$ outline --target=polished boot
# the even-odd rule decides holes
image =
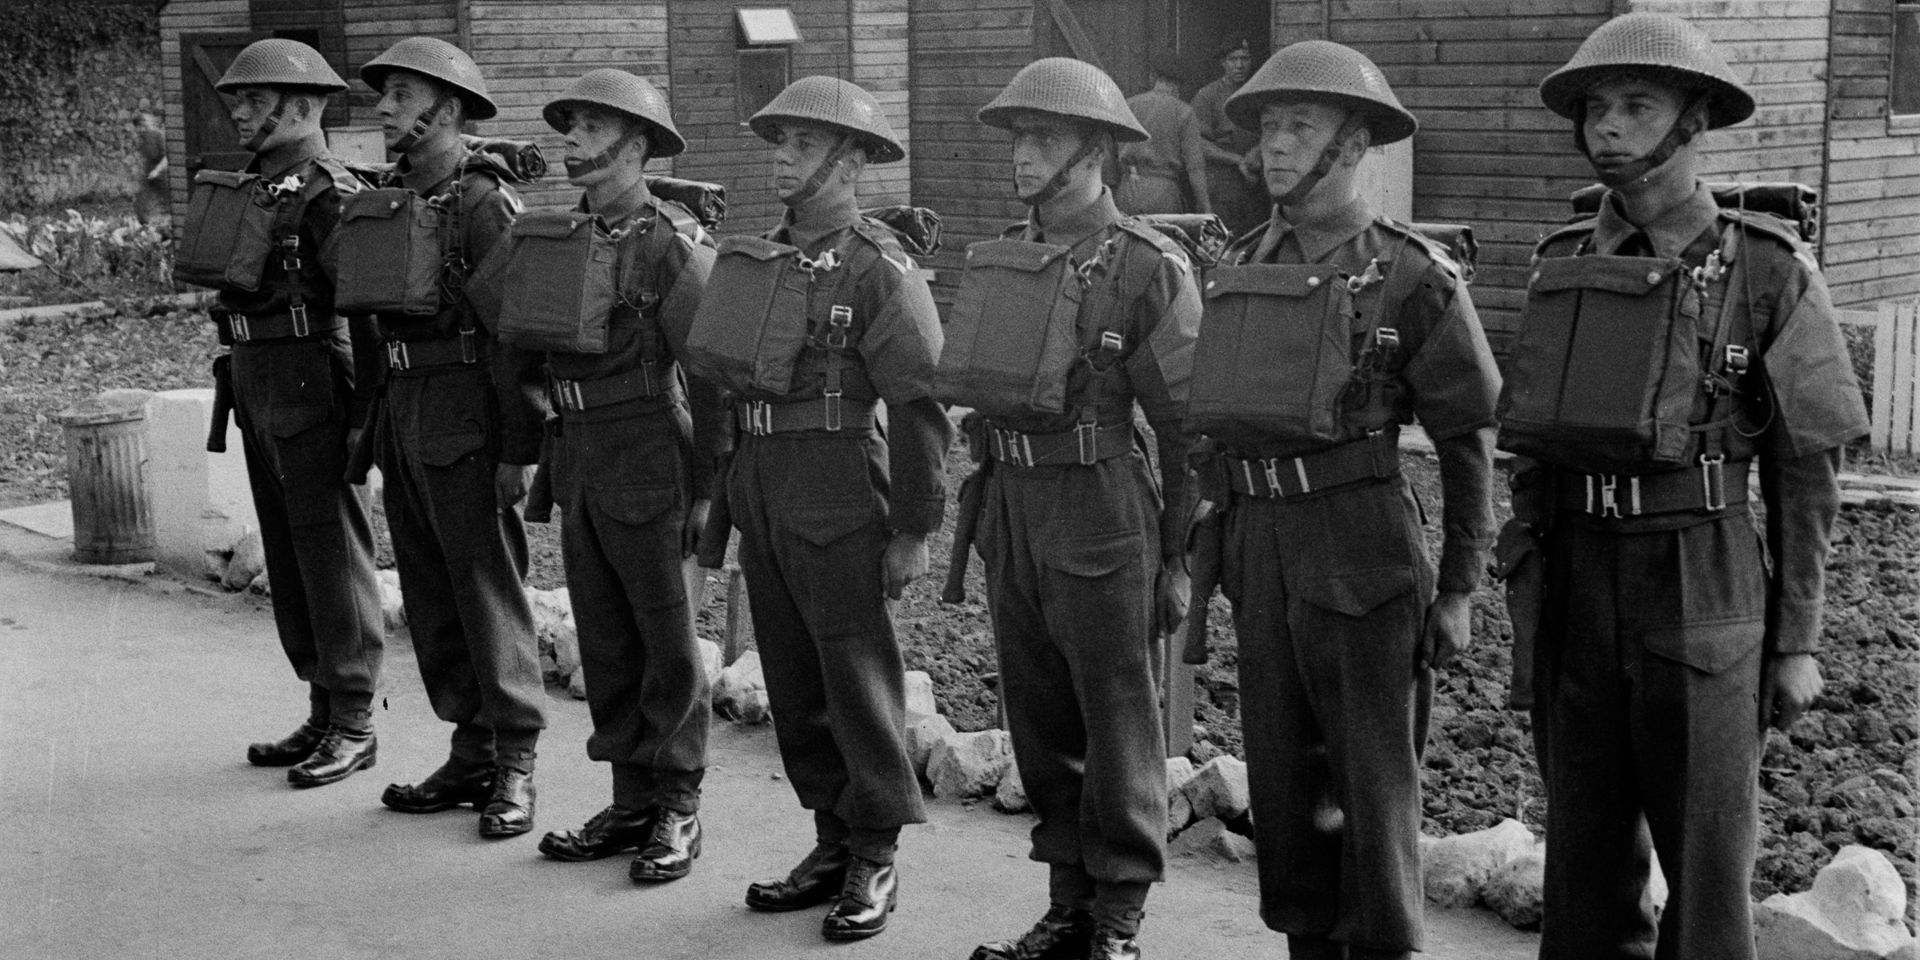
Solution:
[[[515,836],[529,832],[533,828],[536,792],[531,773],[500,765],[493,770],[491,794],[478,821],[478,832],[482,838],[496,839]]]
[[[308,720],[288,736],[277,741],[252,743],[247,749],[246,753],[249,764],[258,766],[281,767],[295,765],[307,759],[325,736],[327,726]]]
[[[358,770],[375,767],[377,752],[377,740],[372,731],[352,731],[336,724],[329,727],[325,735],[308,758],[288,770],[288,780],[294,787],[305,788],[333,783],[346,778]]]
[[[883,864],[852,856],[836,903],[822,920],[822,936],[829,940],[849,941],[866,939],[885,931],[890,913],[897,907],[898,891],[897,870],[893,864]]]
[[[494,769],[487,764],[451,758],[417,784],[391,784],[382,792],[381,801],[385,806],[400,812],[423,814],[443,811],[467,804],[480,808],[490,798],[494,780]]]
[[[540,842],[539,851],[552,859],[576,862],[596,860],[639,847],[646,843],[653,831],[653,814],[651,810],[637,811],[611,805],[589,819],[582,829],[547,833]]]
[[[1142,954],[1135,937],[1102,926],[1095,929],[1090,940],[1087,952],[1084,956],[1089,960],[1141,960]]]
[[[660,882],[678,879],[690,873],[693,860],[700,855],[702,834],[698,815],[657,808],[651,836],[630,865],[629,876],[635,882]]]
[[[1090,912],[1054,904],[1031,929],[1017,939],[997,941],[980,945],[971,955],[970,960],[1081,960],[1086,957],[1094,929],[1094,921]]]
[[[840,893],[846,877],[850,854],[844,845],[822,841],[784,878],[750,884],[745,899],[746,905],[756,910],[771,912],[798,910],[824,903],[835,898]]]

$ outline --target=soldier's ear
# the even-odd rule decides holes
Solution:
[[[1342,161],[1351,165],[1357,165],[1370,147],[1372,135],[1371,131],[1366,125],[1362,124],[1355,127],[1349,134],[1342,145]]]

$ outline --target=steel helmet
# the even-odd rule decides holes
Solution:
[[[1418,127],[1417,119],[1401,105],[1378,67],[1366,55],[1344,45],[1322,39],[1292,43],[1273,54],[1225,104],[1224,110],[1236,125],[1256,132],[1260,127],[1260,113],[1268,103],[1278,100],[1308,98],[1331,100],[1363,117],[1374,147],[1412,137]]]
[[[650,134],[652,157],[671,157],[684,151],[687,142],[674,126],[667,98],[646,79],[620,69],[600,68],[589,72],[575,80],[553,100],[543,107],[542,114],[547,123],[560,133],[565,133],[570,123],[570,112],[579,105],[600,107],[640,120]]]
[[[376,91],[382,90],[386,78],[395,70],[405,70],[425,76],[451,87],[467,104],[467,119],[483,120],[496,116],[498,109],[488,94],[485,81],[477,65],[469,55],[452,44],[436,38],[416,36],[398,41],[377,57],[360,68],[360,78]]]
[[[1701,92],[1706,97],[1709,129],[1734,125],[1752,116],[1756,104],[1702,30],[1676,16],[1658,13],[1629,13],[1602,24],[1583,42],[1568,63],[1548,75],[1539,85],[1540,98],[1550,110],[1568,119],[1581,120],[1581,98],[1596,82],[1623,75],[1634,75],[1660,85]]]
[[[1013,115],[1020,111],[1036,111],[1095,123],[1110,131],[1118,142],[1140,142],[1150,139],[1149,133],[1141,126],[1116,83],[1100,68],[1080,60],[1062,57],[1050,57],[1035,61],[1022,68],[993,100],[977,112],[977,119],[984,124],[1010,130]]]
[[[306,44],[291,39],[271,38],[254,42],[241,51],[215,85],[217,91],[227,93],[244,86],[269,86],[315,90],[330,94],[346,90],[348,85],[326,62],[322,55]]]
[[[904,159],[905,152],[879,104],[869,92],[850,82],[830,76],[810,76],[794,81],[748,120],[749,127],[758,135],[770,142],[774,139],[774,126],[784,121],[826,125],[852,134],[865,146],[871,163],[889,163]]]

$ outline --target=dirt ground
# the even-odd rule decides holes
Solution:
[[[1824,693],[1790,734],[1770,733],[1763,764],[1761,853],[1753,893],[1804,890],[1834,850],[1855,841],[1886,851],[1897,860],[1912,892],[1915,873],[1915,782],[1920,779],[1916,678],[1920,673],[1920,509],[1871,505],[1844,508],[1828,570]],[[64,498],[63,440],[50,416],[73,401],[110,387],[179,388],[205,385],[205,361],[215,350],[204,313],[160,310],[116,317],[20,321],[0,329],[0,507]],[[1439,678],[1425,772],[1427,832],[1438,834],[1480,829],[1513,815],[1538,828],[1544,811],[1526,715],[1505,709],[1510,635],[1502,604],[1489,584],[1474,597],[1475,646],[1466,661]],[[938,603],[939,586],[946,574],[950,529],[934,537],[932,576],[914,585],[894,613],[909,667],[932,675],[939,707],[962,730],[991,727],[997,720],[997,664],[976,560],[967,602],[953,607]],[[1211,607],[1212,659],[1195,677],[1195,761],[1240,752],[1235,652],[1227,604],[1216,596]],[[557,525],[530,525],[534,586],[557,587],[563,584]],[[1409,456],[1408,469],[1430,514],[1438,516],[1437,470],[1430,459]],[[724,624],[724,590],[715,588],[700,615],[701,634],[717,638]],[[948,462],[954,485],[969,465],[957,449]],[[1428,531],[1437,549],[1437,526]]]

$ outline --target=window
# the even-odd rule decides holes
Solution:
[[[1920,114],[1920,2],[1900,2],[1895,4],[1890,90],[1892,114]]]
[[[803,40],[790,8],[736,8],[736,111],[743,121],[767,104],[791,81],[791,49]]]

